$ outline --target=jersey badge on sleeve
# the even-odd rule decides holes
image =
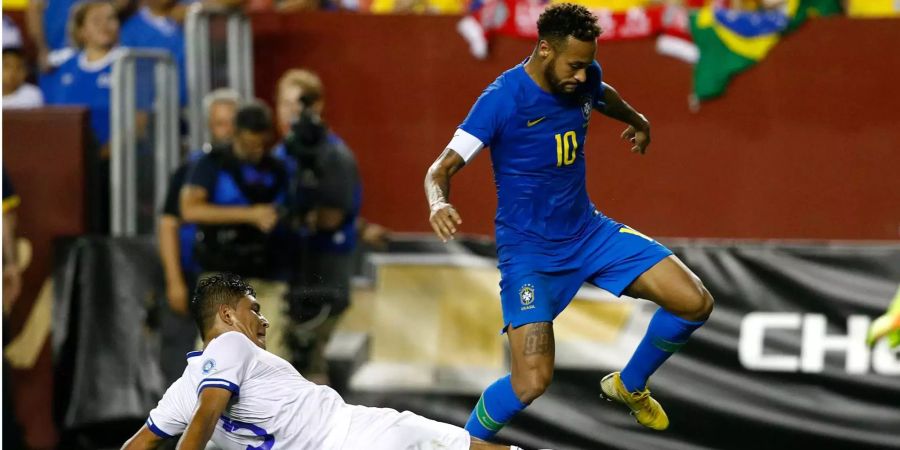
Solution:
[[[214,359],[208,359],[203,363],[202,368],[202,372],[205,376],[206,375],[214,371],[215,371],[216,363]]]

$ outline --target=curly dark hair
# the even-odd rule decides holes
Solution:
[[[537,23],[539,39],[547,41],[557,48],[565,43],[567,37],[571,36],[582,41],[595,41],[602,32],[597,23],[597,17],[583,6],[569,3],[562,3],[549,6],[540,16]]]
[[[201,279],[198,283],[190,303],[190,310],[202,336],[206,337],[205,332],[212,324],[220,304],[225,304],[235,308],[239,300],[245,296],[256,296],[254,289],[237,275],[227,273],[223,273]]]

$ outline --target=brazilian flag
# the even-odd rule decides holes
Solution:
[[[788,0],[784,6],[776,9],[753,11],[745,11],[716,8],[709,4],[693,13],[691,19],[691,30],[693,41],[698,48],[700,57],[694,72],[694,89],[698,100],[707,100],[721,95],[725,90],[731,78],[762,60],[777,43],[784,34],[791,32],[812,16],[825,16],[841,13],[839,0]]]

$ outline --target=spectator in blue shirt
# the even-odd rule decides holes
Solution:
[[[67,33],[71,9],[77,4],[79,0],[29,0],[26,15],[27,28],[37,50],[39,68],[43,73],[57,66],[77,50],[70,47],[75,43],[70,41],[70,37]],[[124,16],[134,9],[135,0],[112,0],[111,4],[118,15]]]
[[[112,4],[104,1],[89,1],[78,4],[72,11],[70,31],[73,42],[81,50],[68,58],[52,75],[52,81],[43,87],[47,104],[66,105],[86,105],[90,110],[90,125],[95,138],[101,149],[101,158],[108,158],[108,143],[110,135],[110,95],[112,66],[119,54],[118,45],[119,22]]]
[[[145,0],[141,8],[123,23],[120,35],[120,41],[122,45],[128,47],[166,50],[172,55],[178,68],[179,78],[179,95],[182,105],[186,103],[187,97],[185,70],[185,39],[182,25],[169,16],[178,0]]]

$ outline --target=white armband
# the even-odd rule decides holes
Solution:
[[[461,129],[457,129],[451,141],[447,144],[447,148],[453,150],[463,158],[465,162],[469,162],[473,158],[486,146],[476,137]]]

